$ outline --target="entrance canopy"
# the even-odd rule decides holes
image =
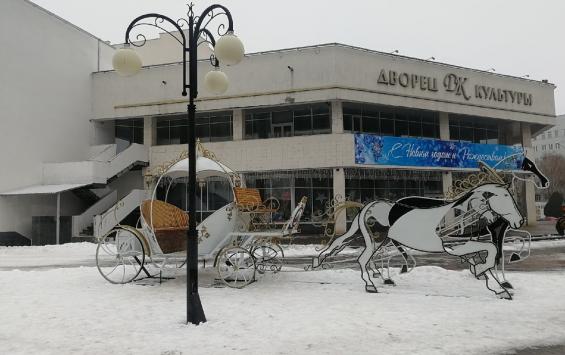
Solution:
[[[55,194],[79,188],[89,184],[53,184],[51,185],[35,185],[22,188],[10,191],[0,193],[0,196],[29,195],[44,194]]]

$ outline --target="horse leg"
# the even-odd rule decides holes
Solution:
[[[506,289],[512,289],[513,287],[510,282],[506,281],[504,270],[504,262],[505,264],[503,248],[505,236],[509,226],[509,223],[503,219],[499,218],[499,219],[487,227],[487,228],[491,234],[492,241],[497,245],[496,265],[495,272],[498,277],[498,267],[501,266],[502,281],[501,285]]]
[[[353,220],[350,229],[346,233],[339,237],[334,240],[329,246],[322,250],[318,256],[312,259],[312,268],[316,268],[320,266],[325,261],[327,257],[336,255],[344,249],[347,245],[346,241],[352,237],[359,229],[359,214]]]
[[[358,260],[361,270],[361,277],[365,283],[365,288],[366,292],[373,293],[377,293],[377,289],[372,280],[369,272],[368,271],[373,255],[383,246],[384,242],[381,242],[378,247],[375,248],[375,246],[372,240],[371,236],[363,231],[363,235],[365,243],[365,248],[359,257]]]
[[[491,268],[489,271],[488,269],[488,274],[489,275],[485,274],[486,280],[486,287],[493,292],[498,296],[501,298],[505,299],[512,300],[512,295],[510,291],[505,287],[503,283],[501,283],[497,276],[493,272]],[[495,281],[496,283],[496,289],[492,288],[489,283],[491,279]]]
[[[468,242],[462,245],[457,246],[450,248],[445,248],[445,251],[450,254],[461,257],[470,254],[476,254],[482,251],[487,252],[486,260],[482,263],[475,263],[477,262],[470,263],[472,266],[472,271],[477,277],[483,274],[488,270],[489,270],[495,267],[496,247],[493,243],[489,242],[468,241]]]
[[[402,267],[400,273],[407,273],[409,268],[409,260],[408,262],[409,257],[407,253],[400,243],[399,243],[396,241],[392,241],[392,242],[398,250],[401,253],[405,263]]]
[[[504,262],[503,257],[503,250],[504,238],[507,230],[509,226],[509,223],[501,218],[500,218],[491,224],[487,226],[487,229],[490,233],[492,242],[496,245],[497,249],[496,258],[496,265],[500,265],[501,261]]]
[[[497,228],[496,232],[497,236],[497,248],[498,252],[497,255],[496,265],[501,267],[502,281],[501,285],[506,289],[512,289],[513,287],[511,283],[506,280],[504,271],[505,265],[503,246],[504,244],[505,236],[508,230],[509,223],[503,219],[501,225]],[[496,271],[498,272],[498,268]]]
[[[375,250],[375,252],[372,257],[370,263],[370,267],[373,272],[373,278],[380,277],[385,285],[395,285],[394,281],[390,277],[390,267],[388,263],[389,259],[387,259],[387,264],[385,268],[384,261],[384,257],[379,258],[381,266],[377,266],[377,261],[375,261],[375,255],[381,250],[382,246],[392,242],[395,243],[388,238],[386,236],[382,242],[380,247]],[[386,267],[386,278],[384,273]]]

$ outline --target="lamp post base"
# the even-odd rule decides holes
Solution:
[[[201,323],[205,323],[207,321],[204,313],[198,292],[193,292],[195,293],[190,294],[188,298],[187,320],[187,324],[190,323],[197,325]]]

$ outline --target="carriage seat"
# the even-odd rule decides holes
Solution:
[[[158,200],[146,200],[141,203],[140,209],[142,217],[148,227],[152,230],[163,253],[171,253],[186,250],[186,232],[188,228],[188,214],[181,209],[171,204]]]
[[[239,210],[246,212],[276,212],[277,209],[270,206],[266,206],[264,202],[262,201],[259,190],[255,188],[251,188],[235,187],[234,191],[236,206]]]

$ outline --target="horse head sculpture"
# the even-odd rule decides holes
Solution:
[[[485,199],[490,210],[508,222],[512,228],[520,228],[524,222],[524,218],[521,214],[513,197],[510,193],[508,185],[498,184],[486,184],[476,188],[474,192],[480,192]]]
[[[536,185],[539,188],[548,188],[549,186],[549,181],[546,176],[542,173],[540,171],[534,162],[528,158],[524,156],[524,158],[522,164],[522,170],[531,172],[536,176],[537,176],[541,183],[541,187]]]

